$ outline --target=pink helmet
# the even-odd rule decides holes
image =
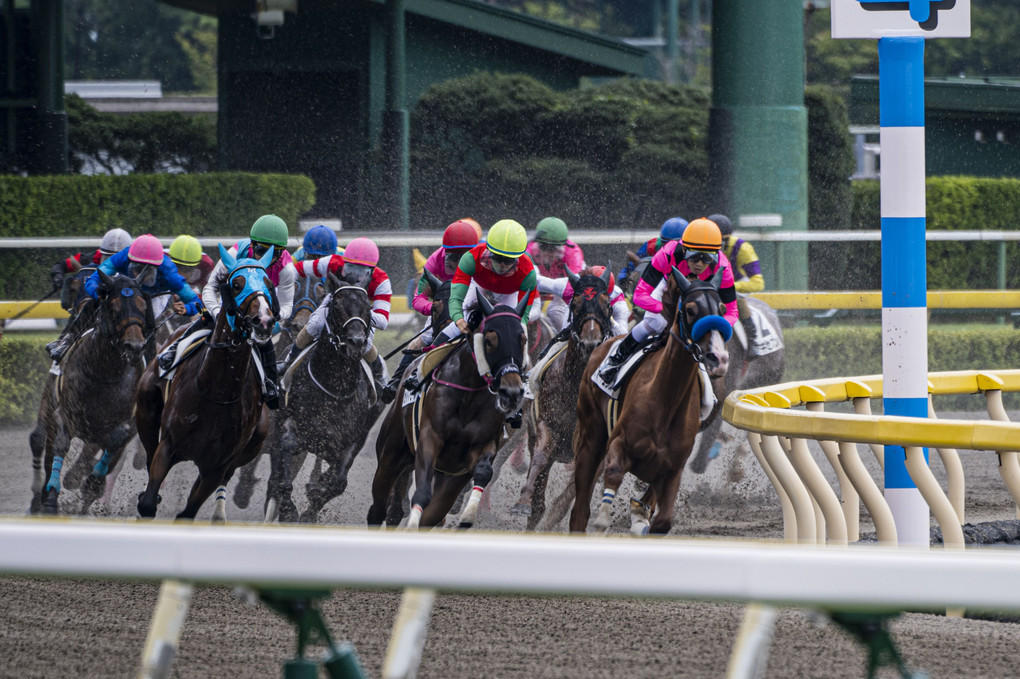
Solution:
[[[377,265],[380,257],[377,245],[369,239],[364,237],[361,237],[351,240],[345,249],[343,257],[345,261],[354,264],[359,264],[373,267]]]
[[[128,251],[128,259],[133,262],[146,264],[159,265],[163,262],[164,254],[163,248],[161,242],[154,236],[150,234],[146,234],[140,236],[133,241]]]

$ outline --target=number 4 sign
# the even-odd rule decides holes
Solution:
[[[965,38],[970,36],[970,0],[909,0],[899,1],[877,0],[831,0],[832,38],[876,38],[897,36],[948,37]]]

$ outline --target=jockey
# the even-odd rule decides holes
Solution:
[[[623,290],[616,285],[614,276],[610,274],[609,286],[611,311],[611,335],[618,335],[626,333],[628,329],[628,321],[630,313]],[[543,294],[550,294],[562,299],[565,304],[569,305],[574,293],[573,289],[567,278],[549,278],[539,274],[537,285],[539,292]],[[604,266],[598,265],[591,267],[592,275],[601,276],[605,270]],[[557,329],[561,332],[570,327],[571,320],[568,314],[564,319],[562,326]],[[548,353],[547,349],[544,353]]]
[[[669,241],[654,256],[635,289],[634,303],[646,310],[643,320],[634,327],[624,340],[616,344],[601,375],[607,381],[613,379],[616,372],[638,345],[652,335],[662,333],[668,324],[662,314],[661,290],[665,290],[665,281],[674,266],[686,277],[695,276],[702,280],[708,280],[721,270],[720,297],[726,308],[725,317],[732,327],[738,320],[736,297],[731,266],[725,255],[720,252],[722,243],[721,233],[717,225],[706,218],[694,219],[685,229],[681,241]]]
[[[568,238],[568,228],[564,221],[556,217],[546,217],[538,223],[534,240],[528,245],[527,252],[537,267],[538,274],[551,278],[564,278],[568,268],[575,273],[580,272],[585,266],[583,253],[580,247]],[[554,329],[562,327],[568,315],[568,308],[561,297],[553,295],[546,311],[546,316]]]
[[[424,263],[424,268],[442,282],[452,281],[457,268],[458,263],[465,253],[479,244],[479,236],[474,227],[466,221],[459,220],[452,223],[445,229],[442,240],[442,246],[434,251]],[[431,345],[436,330],[430,327],[413,340],[405,351],[397,368],[382,394],[383,401],[388,403],[393,399],[402,376],[408,365],[415,360],[415,352],[425,346]],[[431,297],[436,291],[430,290],[427,279],[423,276],[419,281],[417,291],[412,300],[412,307],[426,318],[426,324],[431,325],[432,302]]]
[[[276,215],[263,215],[254,222],[250,230],[250,238],[239,241],[229,252],[236,257],[259,259],[272,247],[274,251],[274,258],[265,272],[274,287],[274,299],[270,301],[278,323],[289,318],[293,303],[295,273],[291,258],[286,249],[288,230],[284,221]],[[228,270],[224,262],[218,261],[202,292],[202,299],[209,313],[196,320],[180,338],[168,346],[157,358],[161,369],[168,370],[172,367],[179,342],[185,337],[200,329],[212,327],[222,305],[219,295],[219,288],[227,279]],[[256,344],[265,375],[264,398],[266,405],[271,409],[278,409],[277,371],[276,366],[275,347],[271,341]]]
[[[132,241],[130,234],[123,229],[117,228],[106,232],[101,240],[100,247],[84,262],[85,254],[80,252],[58,262],[50,269],[50,278],[53,290],[62,289],[61,305],[66,311],[71,312],[84,295],[84,289],[79,290],[77,299],[69,299],[70,291],[65,288],[65,279],[68,274],[75,274],[84,267],[94,269],[109,257],[130,246]]]
[[[188,235],[180,235],[172,242],[167,252],[172,262],[176,265],[178,273],[183,277],[192,288],[201,291],[207,283],[214,268],[214,263],[211,257],[204,253],[200,243],[195,237]],[[165,306],[165,301],[158,310],[155,304],[153,308],[154,316],[158,317]]]
[[[46,346],[53,361],[59,361],[80,334],[96,310],[102,285],[99,272],[111,276],[122,274],[135,278],[143,292],[150,296],[169,291],[179,296],[181,301],[174,303],[174,309],[181,315],[192,315],[197,313],[201,306],[201,301],[178,273],[174,264],[163,251],[161,242],[154,236],[147,234],[136,238],[129,247],[109,257],[86,279],[84,289],[93,301],[83,306],[76,316],[70,321],[59,338]]]
[[[436,339],[436,344],[449,342],[461,334],[469,332],[470,328],[463,312],[477,305],[477,295],[489,292],[495,297],[494,304],[515,307],[523,298],[528,300],[521,319],[526,330],[529,313],[537,295],[537,271],[530,257],[524,256],[527,246],[527,235],[523,227],[516,221],[507,219],[495,223],[489,230],[485,244],[477,245],[462,256],[453,277],[449,304],[452,323],[447,326]]]
[[[666,243],[676,240],[680,240],[685,229],[688,225],[688,221],[677,216],[666,220],[660,228],[660,233],[658,237],[649,240],[640,247],[636,254],[639,260],[648,257],[652,257]],[[636,262],[630,262],[620,271],[618,279],[623,280],[636,268]]]
[[[343,255],[343,249],[338,247],[337,237],[334,231],[324,225],[316,225],[307,231],[303,239],[302,245],[294,254],[292,258],[295,262],[304,260],[310,257],[317,258],[334,254]]]
[[[367,347],[363,355],[364,360],[370,365],[378,394],[383,391],[384,363],[373,342],[376,329],[385,330],[388,324],[391,305],[392,287],[387,273],[377,265],[380,257],[377,245],[368,238],[360,237],[352,240],[345,249],[343,256],[334,254],[315,260],[306,260],[295,264],[296,273],[302,277],[312,275],[325,278],[331,273],[345,283],[362,287],[367,291],[372,307]],[[287,361],[292,359],[318,337],[325,325],[332,294],[327,294],[296,337]]]
[[[730,219],[722,214],[715,214],[707,217],[719,226],[723,239],[723,252],[729,260],[733,268],[736,290],[738,294],[738,315],[748,337],[748,357],[753,359],[757,355],[754,348],[757,335],[757,328],[752,320],[750,308],[742,295],[764,290],[765,285],[758,256],[751,244],[733,235],[733,228]]]

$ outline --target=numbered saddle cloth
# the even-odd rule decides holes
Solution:
[[[753,346],[748,347],[748,338],[742,323],[734,324],[734,333],[743,347],[756,357],[767,355],[783,349],[783,342],[778,329],[774,327],[767,315],[759,309],[749,306],[751,313],[750,320],[756,331]]]

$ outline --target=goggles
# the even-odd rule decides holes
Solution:
[[[152,287],[156,282],[157,274],[157,269],[153,265],[138,263],[132,263],[129,267],[129,273],[136,281],[140,285]]]
[[[348,283],[366,288],[371,279],[373,267],[366,265],[346,262],[343,267],[341,278]]]
[[[273,245],[273,244],[252,241],[251,244],[252,249],[255,259],[261,259],[270,248],[276,247],[274,254],[274,261],[278,256],[282,249]]]
[[[494,254],[491,257],[490,262],[493,272],[499,275],[505,275],[513,270],[517,263],[517,259]]]
[[[719,260],[719,256],[718,252],[712,252],[687,249],[683,258],[690,263],[702,263],[708,265],[713,265],[717,264]]]

